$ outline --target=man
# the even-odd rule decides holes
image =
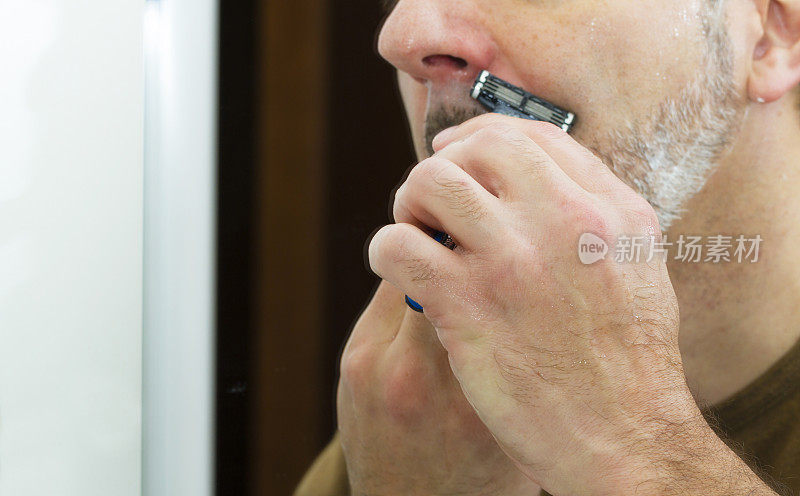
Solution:
[[[395,67],[420,162],[395,193],[392,224],[379,230],[369,243],[369,266],[384,280],[356,324],[342,356],[337,406],[339,434],[306,476],[296,494],[410,495],[623,494],[773,494],[800,489],[800,390],[800,291],[800,194],[800,112],[797,89],[800,78],[800,0],[398,0],[380,32],[379,51]],[[577,114],[579,120],[570,136],[551,125],[484,113],[467,95],[472,80],[483,69]],[[452,252],[429,237],[434,229],[449,233],[457,244]],[[405,293],[424,306],[424,315],[412,311],[403,302]],[[598,250],[597,260],[584,260],[586,239]]]

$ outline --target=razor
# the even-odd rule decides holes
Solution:
[[[526,119],[548,122],[558,126],[566,132],[571,131],[576,119],[575,114],[559,107],[499,78],[484,70],[477,77],[471,89],[471,97],[479,102],[491,112]],[[435,240],[450,249],[454,248],[455,244],[450,236],[440,231],[435,231],[432,236]],[[423,312],[423,307],[406,295],[405,300],[408,306],[414,311]]]
[[[499,78],[484,70],[480,73],[471,90],[471,96],[492,112],[526,119],[549,122],[562,128],[565,132],[569,132],[575,121],[575,114],[561,108]]]

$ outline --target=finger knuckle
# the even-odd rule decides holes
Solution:
[[[437,156],[433,156],[422,161],[413,168],[410,173],[408,179],[408,183],[412,186],[425,186],[431,179],[447,173],[450,168],[456,166],[452,162]]]
[[[390,259],[398,248],[397,241],[396,225],[387,225],[379,229],[373,236],[369,246],[369,256],[371,262],[382,262]]]
[[[395,192],[393,201],[391,214],[395,222],[405,222],[409,220],[407,216],[411,208],[412,199],[409,195],[409,189],[406,183]]]
[[[389,252],[385,255],[389,256],[392,263],[397,264],[405,274],[409,277],[412,282],[422,285],[427,282],[437,277],[437,272],[435,264],[429,260],[421,257],[414,251],[412,236],[412,226],[405,224],[398,224],[393,227],[387,237],[386,247]]]
[[[382,255],[389,257],[391,261],[395,263],[404,261],[410,256],[411,250],[410,234],[403,224],[396,224],[383,227],[382,229],[384,232],[383,236],[384,242],[380,245],[383,251]]]
[[[455,173],[453,169],[449,168],[442,168],[435,173],[432,178],[433,182],[437,185],[436,194],[439,198],[445,202],[448,207],[455,215],[472,222],[478,222],[484,219],[487,213],[485,208],[476,190],[474,185],[465,174]]]
[[[354,386],[358,387],[363,385],[364,381],[373,375],[375,359],[370,347],[362,345],[361,346],[349,347],[342,355],[340,363],[340,372],[341,380],[350,386]]]
[[[599,205],[589,200],[577,200],[571,199],[563,201],[562,207],[567,213],[572,223],[581,233],[590,232],[604,239],[611,234],[613,229],[607,213],[602,210]]]
[[[394,365],[384,380],[383,387],[385,407],[388,415],[396,422],[402,425],[414,424],[425,420],[426,393],[429,388],[425,386],[429,381],[427,372],[412,360],[407,358],[400,363]]]
[[[637,193],[628,204],[623,208],[623,222],[633,234],[653,235],[660,234],[660,223],[656,212],[652,205]]]

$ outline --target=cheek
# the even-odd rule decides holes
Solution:
[[[579,115],[577,134],[585,127],[601,129],[621,125],[633,114],[647,112],[668,96],[677,94],[697,73],[704,47],[696,4],[697,0],[668,2],[649,0],[607,2],[595,0],[575,0],[549,11],[532,9],[524,16],[504,19],[507,23],[504,51],[511,58],[508,62],[531,90],[562,103]]]
[[[706,43],[702,30],[703,20],[699,13],[699,7],[695,1],[673,7],[661,2],[642,1],[631,5],[628,9],[604,21],[597,21],[592,36],[607,69],[605,73],[613,88],[619,94],[625,94],[630,101],[659,102],[666,96],[674,95],[696,76],[699,69],[703,67],[703,56],[706,49]]]

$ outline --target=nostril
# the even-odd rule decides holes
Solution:
[[[467,61],[461,58],[449,55],[432,55],[424,58],[423,63],[427,66],[451,66],[456,69],[464,69],[468,65]]]

